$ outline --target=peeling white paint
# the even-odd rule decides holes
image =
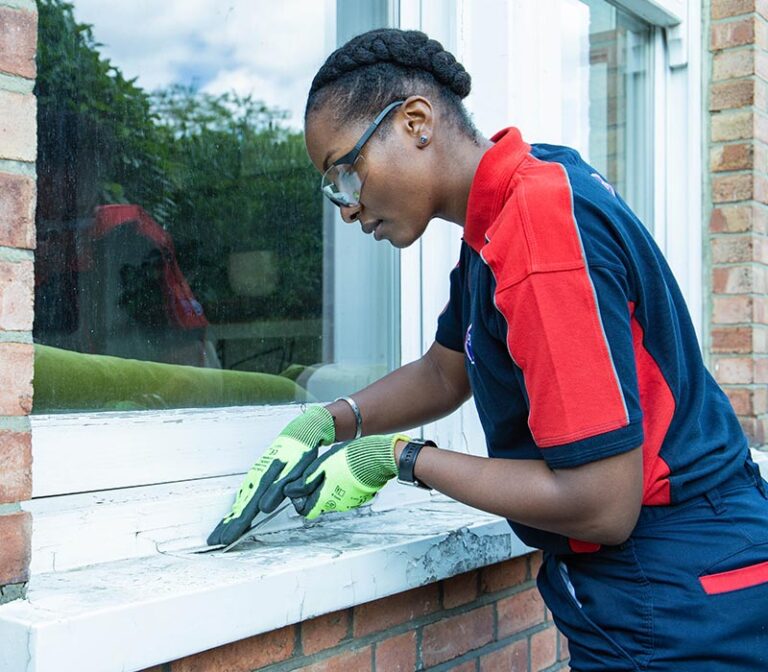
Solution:
[[[443,498],[436,498],[426,504],[395,510],[354,515],[325,516],[311,526],[261,534],[230,552],[191,556],[181,551],[157,553],[153,556],[34,576],[29,585],[28,598],[0,606],[0,670],[32,672],[105,672],[141,669],[323,614],[403,591],[531,551],[512,535],[506,521]]]

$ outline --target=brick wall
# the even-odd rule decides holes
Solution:
[[[467,672],[551,672],[568,670],[567,642],[557,631],[535,585],[535,576],[541,561],[541,553],[535,553],[403,593],[324,616],[152,668],[144,672],[281,672],[411,672],[415,670]]]
[[[710,363],[717,380],[725,389],[753,446],[765,447],[768,440],[768,169],[768,9],[767,0],[712,0],[704,6],[709,9],[710,22],[709,29],[711,68],[703,73],[707,79],[709,107],[711,210],[709,244],[711,295],[710,316]]]
[[[0,603],[23,596],[29,565],[31,522],[29,514],[21,511],[19,503],[31,497],[31,445],[28,417],[32,401],[33,352],[32,341],[34,276],[33,271],[36,142],[36,109],[33,88],[36,68],[35,63],[37,23],[36,7],[33,0],[0,0]]]

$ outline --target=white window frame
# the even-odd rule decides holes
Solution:
[[[51,518],[53,499],[102,496],[75,494],[100,492],[121,500],[120,489],[133,488],[133,495],[144,487],[148,500],[184,490],[184,483],[206,483],[205,508],[190,507],[193,512],[169,524],[168,539],[175,533],[199,541],[224,510],[239,479],[279,430],[302,410],[299,404],[231,408],[32,416],[33,466],[33,500],[23,506],[36,513],[32,572],[59,569],[114,558],[99,538],[68,564],[55,562],[72,550],[72,538],[54,542]],[[694,1],[679,15],[683,1],[620,0],[614,3],[643,18],[657,20],[652,46],[655,51],[654,164],[655,232],[685,293],[696,327],[701,329],[701,78],[700,8]],[[400,254],[400,364],[419,358],[433,341],[436,319],[448,297],[448,274],[458,258],[461,231],[455,226],[434,221],[423,238]],[[389,0],[391,25],[423,29],[461,57],[460,5],[468,0]],[[471,400],[455,413],[422,429],[444,447],[483,455],[485,443],[474,405]],[[381,498],[382,506],[395,506],[425,497],[415,490],[393,485],[386,488]],[[121,545],[121,557],[139,557],[149,552],[146,543]],[[139,509],[116,507],[117,517]],[[177,513],[189,503],[179,499]],[[143,530],[133,530],[138,540]]]

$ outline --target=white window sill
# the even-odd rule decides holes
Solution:
[[[267,532],[228,554],[193,555],[180,551],[154,552],[148,556],[96,564],[64,571],[35,573],[29,584],[27,598],[0,606],[0,670],[12,672],[45,672],[76,667],[79,672],[127,672],[139,670],[320,615],[404,591],[530,552],[503,520],[436,495],[429,500],[392,509],[364,511],[323,518],[311,527],[290,527]],[[768,454],[752,451],[764,475],[768,478]],[[171,549],[173,543],[157,547]]]
[[[0,669],[16,672],[43,672],[75,665],[80,672],[102,672],[139,670],[317,616],[396,593],[530,552],[501,519],[438,496],[430,501],[398,509],[326,518],[313,526],[266,533],[227,554],[189,555],[179,551],[32,576],[26,598],[0,606]]]

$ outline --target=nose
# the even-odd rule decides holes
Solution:
[[[358,206],[344,206],[340,207],[342,219],[347,223],[351,223],[357,220],[360,216],[361,206],[357,205]]]

